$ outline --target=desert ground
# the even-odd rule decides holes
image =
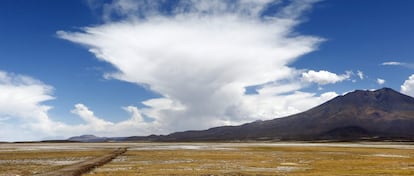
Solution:
[[[338,175],[414,175],[414,145],[407,143],[298,143],[293,143],[8,143],[0,144],[0,176],[46,175],[52,173],[57,174],[60,170],[104,156],[120,148],[127,148],[127,151],[116,156],[113,160],[98,167],[96,166],[83,175],[90,176],[102,176],[117,175],[124,176],[147,175],[294,175],[309,176]]]

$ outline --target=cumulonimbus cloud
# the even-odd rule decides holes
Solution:
[[[130,105],[122,108],[132,116],[118,122],[112,122],[96,116],[94,112],[82,103],[76,104],[71,112],[83,119],[82,123],[73,125],[54,120],[47,113],[53,106],[45,105],[46,101],[54,100],[53,87],[31,77],[4,72],[0,72],[0,92],[5,93],[0,95],[0,135],[0,140],[36,140],[48,136],[61,136],[65,137],[84,134],[93,134],[103,136],[119,136],[161,134],[190,129],[201,129],[219,125],[233,125],[260,119],[262,120],[280,117],[306,110],[337,95],[334,91],[318,94],[300,91],[307,85],[301,81],[303,71],[288,66],[298,58],[315,50],[323,39],[319,37],[302,35],[294,31],[294,27],[300,23],[303,12],[309,9],[315,1],[293,1],[287,4],[270,1],[241,0],[237,1],[204,1],[198,0],[180,1],[168,12],[160,10],[165,1],[140,1],[116,0],[109,4],[104,4],[107,23],[91,27],[86,27],[80,32],[57,31],[59,37],[85,46],[101,60],[110,63],[119,70],[114,73],[106,73],[105,77],[121,80],[139,85],[144,85],[162,96],[144,101],[141,109]],[[245,87],[256,87],[255,93],[248,93]],[[124,18],[120,21],[110,19],[114,15]],[[277,6],[275,12],[267,12],[271,6]]]
[[[107,73],[106,77],[147,86],[163,97],[142,102],[148,106],[140,111],[157,121],[162,131],[169,132],[178,130],[197,129],[226,124],[237,124],[258,119],[269,119],[302,111],[318,104],[337,94],[327,93],[320,97],[314,94],[298,91],[305,85],[282,86],[300,80],[301,71],[288,66],[299,57],[315,50],[323,39],[319,37],[302,35],[294,31],[294,27],[299,24],[301,15],[312,7],[313,1],[293,1],[287,4],[270,1],[241,0],[237,1],[203,1],[199,0],[187,1],[180,1],[167,11],[162,8],[164,1],[125,1],[119,0],[105,6],[107,10],[107,16],[116,15],[123,18],[119,21],[110,20],[105,24],[84,28],[79,32],[57,31],[59,37],[85,46],[98,58],[115,66],[119,70],[114,73]],[[258,86],[257,94],[245,94],[245,87]],[[278,9],[277,12],[271,11],[271,7]],[[340,78],[337,82],[347,78]]]

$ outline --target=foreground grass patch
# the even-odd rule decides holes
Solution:
[[[108,153],[109,149],[85,150],[70,150],[48,149],[28,150],[10,149],[5,150],[0,150],[0,176],[14,176],[18,175],[22,176],[43,173],[59,169],[65,166],[80,162],[92,158],[100,156],[106,153]]]

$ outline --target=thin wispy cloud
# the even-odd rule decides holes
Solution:
[[[390,62],[384,62],[380,65],[387,66],[388,65],[389,66],[402,65],[406,64],[404,63],[392,61]]]
[[[407,63],[401,62],[391,61],[389,62],[384,62],[380,64],[383,66],[400,66],[408,68],[414,68],[414,64],[412,63]]]
[[[363,80],[365,77],[364,73],[362,71],[358,70],[357,72],[357,76],[361,79],[359,80]]]

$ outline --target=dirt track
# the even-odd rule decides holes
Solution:
[[[78,163],[68,166],[58,170],[47,173],[39,174],[35,176],[79,176],[95,168],[103,165],[109,162],[113,159],[127,151],[127,148],[119,148],[106,155],[92,159]]]

